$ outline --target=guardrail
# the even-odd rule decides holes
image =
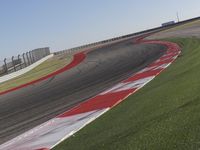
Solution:
[[[163,27],[163,26],[158,27],[146,30],[139,32],[134,33],[113,38],[97,42],[88,44],[73,48],[64,50],[57,52],[54,53],[54,55],[62,54],[67,53],[72,53],[84,48],[89,48],[93,46],[96,46],[100,44],[105,44],[107,43],[129,38],[138,36],[142,35],[146,35],[155,33],[169,29],[175,27],[179,25],[185,24],[192,21],[199,20],[200,18],[200,17],[196,17],[194,18],[178,22],[177,23],[166,26]]]

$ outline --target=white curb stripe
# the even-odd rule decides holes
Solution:
[[[106,108],[101,110],[97,110],[85,113],[72,116],[64,118],[56,118],[52,119],[45,123],[21,135],[2,145],[0,147],[1,150],[32,150],[39,149],[45,145],[45,148],[47,148],[51,149],[55,145],[60,142],[72,135],[79,130],[97,118],[108,110],[108,108]]]
[[[149,82],[154,79],[154,77],[164,70],[167,67],[177,58],[180,53],[180,48],[175,44],[169,42],[153,41],[148,42],[151,43],[160,43],[168,46],[168,50],[166,54],[159,59],[159,61],[155,61],[159,64],[155,63],[151,64],[146,68],[126,80],[123,81],[106,91],[80,104],[76,107],[71,110],[66,112],[62,115],[55,118],[17,137],[7,142],[0,146],[0,150],[34,150],[44,148],[50,149],[54,147],[65,139],[72,135],[78,131],[89,123],[97,118],[110,109],[118,104],[125,99],[130,95],[134,93],[140,89]],[[171,56],[166,60],[166,56]],[[173,51],[175,55],[171,55]],[[168,62],[166,64],[165,60]]]

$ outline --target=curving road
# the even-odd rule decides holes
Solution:
[[[125,41],[107,46],[102,48],[98,48],[88,53],[86,59],[76,67],[63,73],[43,81],[10,93],[6,94],[0,96],[0,144],[1,144],[8,140],[13,138],[22,133],[54,117],[81,102],[112,86],[118,82],[126,78],[130,75],[145,67],[145,66],[164,54],[166,48],[162,45],[144,44],[134,44],[132,40]]]

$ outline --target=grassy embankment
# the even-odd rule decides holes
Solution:
[[[76,134],[65,141],[55,148],[54,150],[130,150],[171,150],[175,149],[182,150],[195,150],[200,148],[200,39],[194,38],[177,38],[173,39],[167,39],[167,40],[178,43],[182,46],[182,54],[173,64],[146,86],[113,109],[99,118]]]
[[[59,69],[68,64],[72,61],[73,57],[72,55],[64,55],[60,56],[55,56],[46,61],[32,70],[23,75],[20,76],[6,82],[0,84],[0,92],[13,88],[31,81],[35,80],[51,73]]]

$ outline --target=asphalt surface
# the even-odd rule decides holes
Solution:
[[[1,144],[34,127],[46,121],[71,108],[75,105],[97,94],[110,87],[134,73],[140,70],[156,59],[163,55],[166,49],[164,46],[151,44],[134,44],[131,40],[96,49],[88,53],[86,59],[76,67],[56,76],[13,92],[0,96],[0,144]]]

